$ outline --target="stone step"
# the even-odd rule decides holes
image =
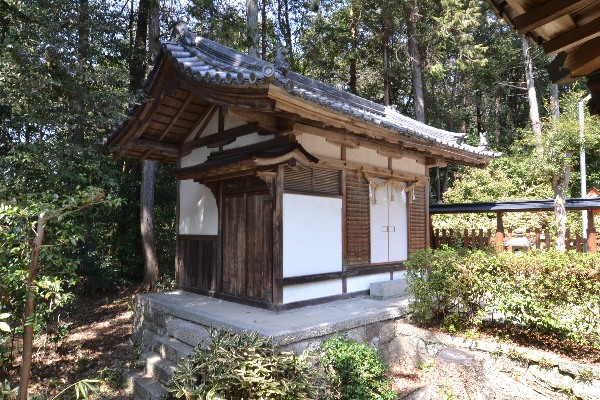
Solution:
[[[187,321],[179,319],[174,319],[167,325],[167,335],[168,335],[176,339],[193,347],[197,347],[201,341],[204,347],[208,344],[209,337],[208,331],[203,326]]]
[[[132,378],[132,395],[133,399],[138,400],[163,400],[164,396],[167,394],[167,390],[156,380],[146,376],[142,375],[142,373],[136,373]]]
[[[406,296],[407,283],[405,279],[396,279],[398,280],[393,280],[377,282],[370,283],[370,294],[371,298],[378,300],[387,300]]]
[[[162,358],[167,359],[175,363],[179,362],[181,358],[186,358],[190,356],[193,352],[195,348],[179,340],[172,337],[159,337],[155,346],[154,351],[158,353]]]
[[[153,378],[158,381],[165,384],[169,382],[173,375],[177,367],[175,363],[167,359],[162,358],[159,354],[152,352],[146,352],[141,355],[141,359],[145,361],[145,366],[144,371],[147,377]]]

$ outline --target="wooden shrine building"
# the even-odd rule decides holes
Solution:
[[[403,262],[410,251],[427,247],[429,238],[428,193],[428,167],[450,163],[484,167],[495,154],[462,142],[464,135],[433,128],[399,114],[393,107],[385,107],[288,70],[283,56],[271,64],[192,34],[180,22],[170,41],[164,42],[146,87],[147,99],[137,107],[109,143],[120,156],[177,164],[175,176],[178,180],[176,283],[180,289],[273,309],[281,309],[365,293],[372,282],[403,278]]]

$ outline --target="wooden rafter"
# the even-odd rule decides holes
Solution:
[[[188,94],[176,115],[174,116],[169,124],[165,129],[159,139],[159,141],[162,141],[166,136],[181,116],[185,111],[192,98],[192,94],[188,92]]]
[[[595,38],[600,37],[600,17],[588,23],[565,33],[543,43],[544,52],[548,55],[554,54],[562,51],[566,51]]]
[[[515,28],[518,32],[523,34],[540,27],[546,24],[596,2],[598,0],[550,0],[532,8],[514,18],[514,24]]]
[[[585,46],[582,46],[570,52],[567,56],[562,67],[568,70],[573,77],[592,73],[600,67],[600,51],[590,51],[590,49],[600,49],[600,37],[599,37],[587,42]]]

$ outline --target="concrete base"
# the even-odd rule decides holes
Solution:
[[[336,334],[343,335],[354,340],[365,342],[384,350],[396,336],[395,327],[396,323],[404,320],[408,313],[408,298],[397,298],[385,301],[378,301],[366,296],[286,311],[275,312],[180,291],[174,292],[145,294],[137,296],[132,338],[133,344],[141,347],[142,357],[146,364],[145,373],[134,376],[132,385],[134,399],[153,399],[157,398],[157,389],[168,382],[179,359],[190,355],[196,346],[208,344],[208,328],[225,328],[240,332],[245,331],[256,331],[263,335],[272,337],[282,350],[291,350],[299,353],[305,350],[318,350],[321,342]],[[390,365],[395,365],[393,352],[385,351],[384,356]]]
[[[400,279],[396,280],[384,281],[379,282],[375,282],[370,284],[370,296],[377,300],[387,300],[404,297],[406,296],[407,283],[405,279]]]

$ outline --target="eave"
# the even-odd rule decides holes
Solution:
[[[588,104],[592,114],[600,113],[600,0],[487,0],[498,17],[503,19],[515,30],[526,37],[533,43],[542,46],[546,55],[555,57],[548,67],[550,77],[554,83],[570,83],[581,77],[586,77],[592,98]]]

